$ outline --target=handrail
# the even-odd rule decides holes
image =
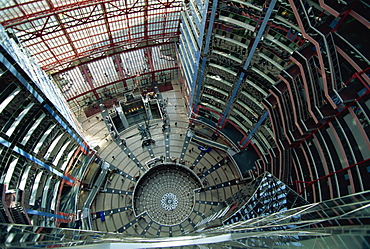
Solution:
[[[201,123],[201,124],[206,126],[220,134],[233,146],[232,149],[238,152],[240,151],[239,147],[227,136],[222,132],[209,124],[199,119],[194,118],[190,118],[190,120],[188,121],[192,122]]]
[[[103,182],[106,176],[110,166],[110,164],[104,161],[103,162],[100,169],[102,170],[94,184],[83,206],[83,212],[81,218],[83,221],[83,218],[87,218],[87,223],[82,222],[83,227],[85,225],[90,226],[91,226],[91,218],[90,207],[93,201],[98,193]],[[82,228],[88,230],[92,230],[92,227],[84,227]]]
[[[207,143],[213,147],[221,149],[225,151],[226,151],[230,148],[220,143],[218,143],[208,139],[195,135],[194,136],[193,134],[192,139],[197,140],[201,142]]]
[[[347,170],[353,167],[364,163],[370,161],[370,158],[367,159],[362,161],[355,164],[353,164],[345,168],[343,168],[334,172],[331,173],[309,182],[296,180],[292,183],[295,184],[296,184],[296,188],[298,191],[298,183],[307,183],[307,185],[297,194],[301,195],[304,190],[308,187],[317,182],[321,180],[329,177],[340,172]]]

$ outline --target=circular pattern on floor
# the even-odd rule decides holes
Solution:
[[[178,202],[176,195],[175,195],[172,193],[168,193],[164,194],[161,200],[161,202],[162,208],[168,211],[174,210],[177,206]]]
[[[140,178],[136,185],[134,192],[134,211],[136,216],[140,216],[145,212],[155,222],[161,225],[170,226],[180,224],[188,218],[193,210],[194,204],[194,189],[201,188],[201,183],[198,177],[189,169],[183,166],[172,164],[161,164],[150,169]]]

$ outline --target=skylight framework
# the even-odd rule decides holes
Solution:
[[[181,0],[135,0],[107,1],[87,0],[83,1],[53,0],[8,0],[0,0],[0,23],[11,37],[32,55],[34,59],[48,75],[51,75],[73,112],[103,99],[111,99],[117,94],[133,90],[142,86],[149,86],[154,82],[164,81],[176,78],[178,67],[175,62],[175,43],[179,36],[180,13],[182,4]]]
[[[87,0],[83,1],[51,0],[27,0],[23,1],[9,0],[1,0],[0,5],[0,22],[3,27],[16,35],[18,39],[34,56],[44,70],[52,74],[92,60],[120,53],[125,50],[159,44],[167,43],[177,38],[181,5],[181,1],[157,0],[139,0],[105,1]]]

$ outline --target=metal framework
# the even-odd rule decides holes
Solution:
[[[109,1],[98,1],[94,0],[80,1],[76,3],[52,0],[28,1],[22,2],[14,0],[1,3],[0,10],[0,22],[3,27],[16,33],[19,40],[32,53],[45,71],[52,73],[66,69],[79,63],[106,56],[139,46],[162,43],[178,37],[179,13],[181,5],[180,1],[139,0]]]

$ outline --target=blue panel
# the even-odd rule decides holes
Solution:
[[[195,86],[198,73],[199,67],[199,54],[201,53],[197,52],[196,57],[196,61],[194,66],[195,70],[192,76],[192,78],[190,84],[191,87],[190,92],[189,102],[190,104],[193,103],[194,95]]]
[[[200,0],[195,0],[196,3],[199,9],[199,6],[203,6],[203,2]]]
[[[260,119],[252,130],[249,134],[245,141],[242,143],[242,147],[243,146],[249,141],[260,126],[265,120],[266,119],[268,115],[268,111],[266,111],[262,117]]]
[[[359,96],[365,95],[367,92],[367,88],[365,87],[361,89],[358,93]]]
[[[38,215],[48,217],[52,217],[60,219],[68,220],[69,218],[68,216],[64,216],[50,213],[48,213],[36,210],[26,209],[26,212],[29,214]]]
[[[191,24],[190,25],[194,33],[196,33],[196,31],[194,27],[195,26],[200,30],[199,27],[201,27],[201,22],[200,24],[201,19],[199,20],[195,12],[197,11],[194,9],[192,4],[190,4],[189,7],[191,8],[188,10],[190,11],[185,12],[185,13],[188,18],[186,19],[192,20]],[[190,18],[190,17],[191,14],[192,18]],[[189,12],[190,12],[190,14],[189,16]],[[195,22],[195,25],[194,24]]]
[[[0,137],[0,143],[7,147],[8,149],[11,145],[11,143]]]
[[[38,94],[28,82],[13,66],[4,56],[3,54],[0,54],[0,60],[8,69],[26,88],[41,104],[43,102],[43,98]]]
[[[341,17],[338,17],[336,18],[331,22],[329,26],[334,29],[337,25],[341,19]]]
[[[72,183],[75,181],[66,176],[62,173],[46,164],[28,153],[20,148],[16,146],[13,149],[13,151],[26,158],[32,161],[42,167],[46,169],[56,175]],[[0,137],[0,143],[10,149],[11,143]]]
[[[58,176],[72,183],[74,183],[74,181],[62,173],[46,164],[28,153],[23,150],[22,149],[15,146],[13,150],[13,151],[17,153],[34,162],[40,166],[44,168]]]
[[[105,221],[105,215],[104,211],[101,211],[99,212],[101,221]]]
[[[88,149],[83,143],[74,133],[68,126],[69,125],[65,124],[63,120],[53,111],[49,105],[45,104],[44,106],[55,119],[56,120],[60,123],[63,128],[77,141],[81,147],[83,147],[87,152],[88,150]]]
[[[201,88],[203,81],[204,74],[207,58],[208,57],[203,57],[202,62],[200,74],[198,81],[198,86],[195,100],[194,102],[193,111],[195,114],[197,106],[199,102],[199,99]]]

